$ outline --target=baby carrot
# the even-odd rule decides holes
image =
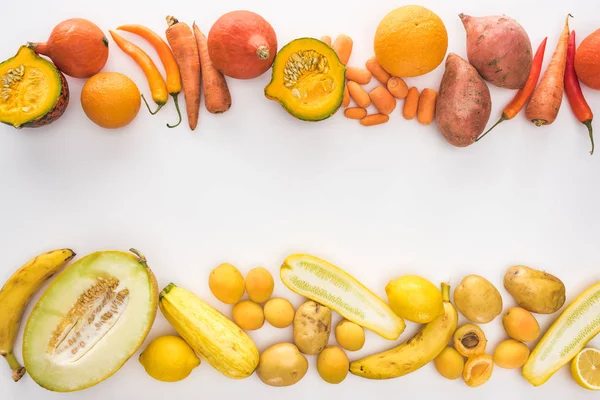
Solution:
[[[391,78],[391,75],[381,67],[381,65],[377,62],[376,57],[371,57],[366,63],[366,67],[378,81],[385,85],[387,85],[388,80]]]
[[[178,96],[182,89],[181,84],[181,78],[178,66],[168,45],[158,34],[146,27],[138,24],[121,25],[117,29],[135,34],[143,38],[151,44],[157,52],[166,71],[166,82],[168,93],[173,97],[178,115],[178,122],[174,125],[166,124],[170,128],[177,127],[182,121],[181,113],[178,102]]]
[[[378,86],[370,92],[369,95],[371,102],[375,107],[379,113],[388,115],[392,113],[396,107],[396,99],[389,93],[387,89],[382,86]]]
[[[193,27],[194,34],[199,52],[202,75],[202,83],[205,102],[205,106],[210,113],[222,113],[227,111],[231,106],[232,100],[224,75],[216,69],[210,58],[208,51],[207,39],[194,22]]]
[[[329,46],[333,45],[332,44],[332,40],[330,36],[322,36],[321,38],[321,42],[322,41],[328,45]]]
[[[346,67],[346,79],[352,81],[356,82],[363,85],[370,83],[372,76],[371,72],[367,70],[362,68],[352,67]]]
[[[350,103],[350,96],[349,91],[347,85],[345,85],[344,90],[342,105],[344,107],[348,107],[348,106]]]
[[[416,115],[418,107],[419,91],[415,86],[409,89],[407,97],[406,97],[403,109],[403,115],[405,119],[410,120],[414,119]]]
[[[180,69],[182,80],[189,126],[192,131],[197,127],[201,95],[200,91],[201,71],[198,49],[193,33],[189,26],[185,23],[180,22],[175,18],[168,15],[166,19],[169,26],[166,32],[166,38],[171,47],[174,56]]]
[[[407,97],[408,91],[408,87],[404,80],[398,77],[391,77],[387,82],[387,89],[394,97],[398,99],[403,99]]]
[[[342,64],[346,65],[348,62],[352,53],[353,43],[352,39],[348,36],[344,34],[340,34],[335,40],[332,45],[332,47],[337,54]]]
[[[568,22],[570,14],[567,17],[560,39],[549,65],[534,93],[526,109],[526,117],[537,126],[549,125],[555,121],[561,106],[564,89],[564,77],[566,62],[569,33],[570,33]]]
[[[367,115],[367,111],[363,108],[359,107],[350,107],[352,108],[348,108],[344,111],[344,115],[348,118],[353,119],[357,119],[359,120],[363,118]]]
[[[113,31],[108,30],[116,44],[138,64],[143,71],[148,81],[154,102],[159,106],[153,113],[143,95],[141,96],[151,114],[156,114],[166,103],[168,99],[167,87],[163,78],[160,72],[150,57],[142,50],[139,47],[128,41]]]
[[[389,116],[385,114],[373,114],[366,116],[360,120],[361,125],[366,126],[373,126],[385,123],[389,121]]]
[[[435,114],[436,102],[438,93],[434,89],[425,88],[421,93],[419,97],[417,113],[417,118],[420,123],[424,125],[428,125],[432,123],[434,119]]]
[[[569,38],[565,74],[564,80],[565,86],[565,92],[569,101],[571,108],[573,112],[580,122],[584,124],[588,129],[589,136],[591,143],[591,149],[590,154],[594,154],[594,142],[592,125],[593,115],[592,111],[584,97],[574,66],[576,50],[576,35],[575,31],[572,31]]]
[[[480,140],[499,124],[507,120],[513,119],[522,109],[531,96],[536,87],[541,72],[547,40],[547,38],[545,38],[540,45],[537,50],[532,63],[532,66],[529,77],[524,87],[518,91],[513,99],[504,109],[501,118],[489,129],[479,137],[476,141]]]
[[[350,96],[359,107],[365,108],[369,106],[371,102],[369,95],[358,83],[350,81],[351,82],[347,82],[347,86]]]

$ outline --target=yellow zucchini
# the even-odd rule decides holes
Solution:
[[[159,296],[159,307],[166,318],[187,343],[205,360],[218,371],[229,378],[240,379],[251,376],[259,363],[259,352],[254,342],[242,329],[224,315],[194,294],[171,283],[163,289]]]

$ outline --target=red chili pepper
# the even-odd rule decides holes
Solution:
[[[568,45],[566,65],[564,81],[566,94],[573,112],[580,122],[582,122],[588,129],[592,147],[590,154],[594,154],[594,142],[592,126],[593,114],[591,109],[585,99],[574,67],[574,63],[576,51],[576,34],[574,30],[570,34]]]
[[[539,46],[533,59],[532,65],[529,77],[524,87],[518,91],[513,99],[505,108],[499,121],[495,123],[492,127],[480,136],[476,141],[479,141],[493,129],[502,122],[514,118],[523,108],[531,96],[537,85],[541,72],[545,51],[547,40],[547,36]]]

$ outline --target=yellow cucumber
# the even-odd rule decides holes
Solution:
[[[458,320],[458,314],[455,308],[451,303],[449,298],[450,286],[443,282],[442,287],[444,314],[435,318],[432,322],[425,325],[414,337],[392,349],[365,357],[350,364],[350,373],[365,378],[378,380],[395,378],[409,374],[419,369],[437,357],[447,346],[457,328]]]
[[[259,363],[259,352],[254,342],[240,327],[217,310],[192,293],[171,283],[160,292],[159,299],[159,307],[166,318],[187,343],[204,359],[218,371],[229,378],[240,379],[251,376]]]
[[[570,361],[584,348],[586,344],[600,332],[600,282],[585,291],[570,304],[555,321],[536,346],[522,369],[523,376],[532,384],[538,386],[546,382],[553,374]]]
[[[388,305],[349,274],[335,266],[325,261],[313,256],[301,254],[287,256],[280,270],[280,275],[284,284],[293,291],[318,303],[322,304],[338,313],[343,317],[390,340],[396,340],[405,328],[405,323]]]

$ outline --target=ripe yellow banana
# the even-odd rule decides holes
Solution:
[[[16,382],[24,375],[25,370],[16,359],[13,353],[13,348],[19,329],[21,318],[31,297],[37,292],[44,282],[56,273],[74,257],[75,253],[69,249],[61,249],[48,252],[40,255],[30,261],[13,274],[0,291],[0,355],[4,356],[12,370],[12,378]]]
[[[457,328],[458,316],[456,309],[450,302],[449,297],[450,288],[448,284],[442,283],[442,292],[444,303],[444,314],[438,317],[428,324],[410,340],[390,350],[363,358],[350,364],[350,372],[355,375],[370,379],[387,379],[399,377],[413,372],[427,364],[440,354],[447,345]]]

